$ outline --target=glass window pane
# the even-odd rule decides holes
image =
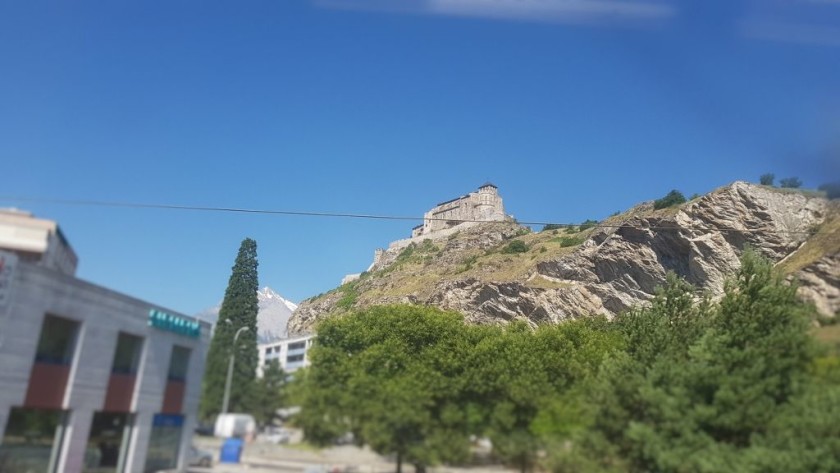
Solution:
[[[182,381],[186,380],[189,362],[190,350],[187,348],[179,346],[173,346],[170,362],[168,379],[173,380]]]
[[[65,419],[65,411],[21,408],[11,408],[4,436],[0,445],[0,470],[4,473],[19,473],[42,472],[50,471],[51,464],[58,456],[61,444],[61,436]]]
[[[93,417],[92,424],[85,456],[84,473],[117,473],[124,464],[129,443],[128,439],[131,431],[132,414],[124,413],[116,413],[96,412]]]
[[[181,438],[183,422],[183,416],[179,415],[158,414],[154,416],[150,437],[146,462],[144,470],[147,473],[152,473],[162,470],[176,468]]]
[[[119,333],[113,364],[112,372],[123,374],[136,374],[141,353],[143,340],[142,338],[124,333]]]
[[[48,363],[68,365],[71,364],[78,327],[78,323],[74,321],[55,316],[47,315],[44,319],[39,340],[36,356],[36,361],[44,363]]]

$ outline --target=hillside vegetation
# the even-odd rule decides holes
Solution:
[[[403,462],[412,463],[417,473],[437,464],[461,464],[470,458],[470,438],[490,438],[494,457],[522,472],[709,472],[831,472],[840,470],[840,358],[823,350],[809,333],[814,307],[803,303],[767,260],[747,250],[738,271],[728,277],[724,295],[716,302],[700,296],[692,286],[671,274],[650,306],[625,313],[615,324],[598,317],[532,328],[519,321],[505,326],[480,326],[465,324],[460,314],[414,305],[375,306],[321,322],[311,366],[297,375],[293,394],[303,408],[297,420],[309,441],[324,446],[350,431],[359,444],[396,459],[398,473]]]
[[[713,296],[721,296],[725,277],[738,269],[740,254],[750,246],[786,273],[803,281],[802,296],[814,302],[823,315],[831,318],[840,308],[840,209],[819,194],[737,182],[685,202],[676,198],[659,210],[649,201],[597,223],[538,231],[510,222],[491,222],[465,226],[453,234],[414,239],[409,245],[387,249],[383,262],[357,280],[303,302],[290,321],[290,332],[308,331],[319,318],[373,305],[399,303],[423,304],[464,313],[471,322],[496,323],[522,320],[532,324],[547,323],[600,314],[609,318],[651,300],[670,271]]]

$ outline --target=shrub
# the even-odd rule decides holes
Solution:
[[[519,240],[512,241],[501,250],[501,253],[506,254],[524,253],[528,251],[528,247],[523,241]]]
[[[682,204],[686,202],[686,198],[680,191],[676,190],[671,190],[667,195],[662,198],[658,199],[654,201],[654,209],[661,209],[670,207]]]
[[[785,188],[798,188],[802,186],[802,181],[797,177],[791,177],[789,178],[785,178],[780,180],[780,187]]]
[[[827,198],[831,199],[835,199],[840,198],[840,182],[834,182],[830,183],[821,184],[818,189],[826,193]]]
[[[599,222],[595,220],[586,219],[579,227],[579,231],[584,231],[588,229],[592,228],[598,224]]]
[[[526,235],[530,233],[531,233],[531,229],[528,227],[523,227],[516,231],[515,237]]]
[[[553,230],[562,229],[564,226],[560,224],[547,224],[543,227],[542,231]]]
[[[341,298],[336,303],[336,307],[347,310],[354,306],[358,298],[358,292],[356,286],[356,281],[345,284],[339,287],[339,291],[343,294]]]
[[[580,237],[570,236],[565,236],[560,238],[560,247],[568,247],[580,245],[584,242],[584,238]]]
[[[570,234],[576,233],[578,232],[578,228],[574,226],[570,226],[565,229],[565,233]]]
[[[772,186],[774,185],[775,175],[771,173],[767,173],[760,176],[760,184],[763,185]]]

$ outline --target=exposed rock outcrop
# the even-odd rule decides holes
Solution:
[[[388,302],[411,302],[431,305],[463,312],[469,321],[479,323],[502,323],[519,318],[537,324],[597,314],[612,316],[650,300],[670,270],[713,296],[721,295],[725,279],[739,267],[739,256],[748,245],[772,261],[779,262],[794,255],[828,218],[837,218],[837,209],[822,197],[737,182],[676,208],[655,211],[649,202],[604,222],[601,226],[577,233],[583,243],[567,249],[565,233],[548,232],[518,237],[528,244],[528,253],[509,256],[498,250],[523,230],[514,224],[480,225],[453,237],[424,244],[428,251],[414,265],[400,265],[405,253],[389,256],[382,267],[343,291],[354,290],[358,306]],[[802,296],[813,302],[823,315],[834,316],[840,308],[840,251],[832,250],[796,273]],[[318,318],[337,311],[334,293],[324,297],[302,303],[290,322],[290,331],[308,330]]]

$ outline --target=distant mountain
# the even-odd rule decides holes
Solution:
[[[258,342],[262,343],[286,337],[288,321],[293,311],[298,308],[296,304],[286,299],[268,286],[257,292],[259,308],[258,317]],[[215,324],[222,304],[218,305],[200,312],[196,316]]]

